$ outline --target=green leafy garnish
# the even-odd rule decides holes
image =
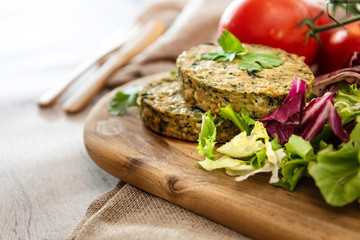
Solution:
[[[231,33],[227,30],[223,30],[223,31],[218,40],[219,45],[220,45],[225,52],[239,53],[248,51],[242,46],[242,45],[240,41]]]
[[[218,42],[222,49],[221,51],[212,52],[206,54],[201,57],[201,60],[210,60],[222,62],[229,61],[231,62],[237,56],[236,54],[248,51],[242,46],[242,45],[240,41],[232,34],[227,30],[223,30],[223,32],[219,38],[218,37]]]
[[[270,69],[279,66],[283,63],[280,57],[270,52],[267,52],[255,50],[247,51],[243,46],[239,40],[231,33],[227,30],[223,30],[223,31],[218,40],[219,45],[222,47],[222,50],[205,54],[201,58],[201,60],[209,60],[223,62],[228,61],[232,62],[235,58],[242,59],[237,68],[251,72],[260,71],[265,68]]]
[[[308,169],[309,173],[314,179],[316,184],[320,190],[327,203],[334,206],[343,206],[354,201],[360,197],[360,138],[359,140],[360,132],[360,117],[357,118],[357,123],[350,136],[350,140],[342,145],[338,150],[334,149],[332,145],[330,145],[325,149],[318,153],[317,162],[310,162]]]
[[[217,116],[212,117],[210,112],[205,113],[207,114],[203,114],[202,119],[201,131],[199,137],[198,141],[199,143],[198,147],[196,148],[201,156],[207,155],[205,156],[210,159],[215,159],[217,155],[214,154],[214,149],[216,142],[216,126],[214,122],[216,117]]]
[[[236,53],[234,52],[216,51],[218,52],[214,52],[208,53],[206,54],[201,57],[201,60],[210,60],[222,62],[229,61],[231,62],[236,56]]]
[[[239,65],[238,66],[239,69],[244,70],[251,72],[262,71],[260,70],[267,69],[271,69],[274,67],[280,66],[283,63],[279,56],[276,55],[271,52],[268,52],[251,50],[241,57],[241,61]]]
[[[138,106],[137,101],[138,95],[139,89],[140,91],[140,86],[132,86],[127,88],[122,91],[117,92],[115,96],[110,103],[110,105],[108,109],[108,113],[111,115],[123,115],[127,112],[127,107]]]

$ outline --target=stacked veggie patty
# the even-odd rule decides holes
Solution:
[[[258,72],[249,72],[236,68],[240,61],[236,59],[231,62],[219,62],[200,59],[204,54],[220,50],[218,45],[202,44],[182,53],[177,60],[178,76],[171,76],[156,80],[147,84],[139,94],[139,99],[141,110],[141,116],[145,125],[156,132],[175,138],[191,141],[197,141],[201,130],[202,115],[207,111],[214,113],[219,113],[218,105],[225,107],[230,104],[237,113],[243,108],[254,118],[260,118],[279,108],[291,88],[294,75],[306,81],[310,89],[314,79],[314,77],[308,66],[304,63],[302,58],[293,54],[289,54],[282,50],[258,45],[243,44],[247,50],[256,49],[272,52],[280,57],[283,62],[280,66]],[[240,131],[230,120],[224,120],[217,132],[217,142],[227,142]]]
[[[202,116],[205,112],[185,101],[182,95],[179,82],[175,76],[169,76],[151,82],[145,86],[139,94],[141,116],[146,126],[155,131],[170,137],[176,138],[189,141],[197,141],[201,130]],[[239,132],[238,128],[229,120],[224,120],[218,129],[217,142],[222,143],[228,141]]]

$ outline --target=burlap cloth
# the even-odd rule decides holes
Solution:
[[[228,228],[204,218],[194,213],[145,192],[121,181],[118,185],[110,191],[99,196],[92,202],[83,218],[65,239],[169,239],[173,240],[180,239],[248,239],[242,235]],[[111,86],[117,86],[136,78],[165,70],[174,70],[176,57],[183,51],[193,46],[201,43],[212,42],[216,40],[218,22],[223,11],[231,0],[162,0],[153,2],[140,13],[137,19],[143,21],[156,17],[162,19],[168,26],[167,31],[157,40],[136,57],[126,66],[120,69],[107,83]]]
[[[248,239],[248,238],[232,230],[164,200],[154,196],[120,181],[118,185],[110,191],[101,195],[94,200],[89,207],[84,217],[65,239],[155,239],[161,240],[168,239],[174,240],[181,239],[207,239],[211,240],[220,239],[224,240],[231,239]]]

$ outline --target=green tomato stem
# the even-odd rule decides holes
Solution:
[[[339,23],[341,24],[336,23],[323,26],[315,26],[313,27],[313,31],[315,34],[321,32],[325,31],[338,27],[343,26],[350,23],[360,20],[360,15],[348,19],[341,22]]]

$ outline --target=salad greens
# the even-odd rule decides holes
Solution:
[[[205,160],[197,162],[196,165],[210,171],[217,169],[224,169],[229,176],[236,176],[235,181],[242,181],[255,174],[262,172],[271,172],[269,183],[293,192],[300,180],[304,177],[309,177],[313,179],[327,203],[333,206],[343,206],[360,198],[360,90],[356,86],[341,82],[336,93],[327,93],[305,104],[306,83],[299,79],[294,78],[293,86],[282,107],[260,120],[251,119],[243,109],[240,113],[236,113],[229,104],[226,108],[220,108],[220,115],[231,120],[242,132],[228,142],[215,149],[216,129],[215,118],[208,112],[203,119],[198,149],[206,149],[202,152],[207,154]],[[350,135],[344,129],[342,124],[356,123]],[[291,126],[295,126],[287,139],[280,141],[280,137],[285,137],[280,131],[287,131]],[[331,134],[341,141],[341,145],[333,145],[329,139]],[[216,156],[215,151],[221,154]]]
[[[250,134],[250,127],[255,124],[255,121],[251,118],[249,116],[246,111],[242,109],[240,113],[241,114],[237,113],[233,110],[231,105],[226,106],[228,107],[222,108],[220,106],[219,104],[220,114],[220,115],[232,121],[241,131],[245,131],[247,133],[245,134]]]
[[[328,203],[334,206],[343,206],[359,198],[360,198],[360,137],[360,117],[357,117],[357,124],[350,136],[350,141],[341,145],[338,150],[334,149],[332,145],[328,145],[325,149],[321,150],[317,155],[317,160],[310,163],[308,167],[309,174],[312,176],[325,199]]]
[[[138,95],[139,89],[140,91],[140,86],[132,86],[127,88],[122,91],[117,92],[116,94],[110,103],[110,105],[108,109],[109,114],[112,115],[124,115],[126,112],[128,107],[138,106],[137,101]]]
[[[262,123],[257,121],[250,135],[247,136],[245,131],[241,132],[240,134],[236,136],[229,142],[228,142],[217,149],[218,152],[225,154],[229,156],[239,158],[248,156],[252,154],[265,148],[264,140],[267,141],[270,139]]]
[[[343,121],[343,124],[346,124],[352,121],[356,118],[356,116],[360,115],[360,93],[359,89],[357,89],[355,85],[350,85],[345,83],[341,83],[340,85],[339,83],[339,89],[337,93],[334,98],[334,104],[339,114]]]
[[[259,172],[273,172],[269,183],[274,183],[279,181],[278,172],[280,168],[283,164],[283,160],[286,156],[283,148],[277,143],[270,142],[270,138],[264,126],[261,122],[251,119],[242,109],[243,115],[248,120],[244,121],[251,130],[249,136],[245,130],[235,137],[229,142],[218,148],[217,151],[225,155],[216,160],[215,157],[211,158],[207,157],[204,161],[197,162],[196,165],[210,171],[220,168],[224,168],[227,174],[233,176],[237,176],[236,180],[241,181]],[[206,122],[202,121],[202,129],[212,129],[213,125],[215,127],[214,118],[208,118]],[[227,114],[222,116],[235,116],[243,120],[243,117],[235,112],[230,106],[227,107],[220,110],[223,111],[226,109]],[[210,133],[214,140],[216,137],[216,130]],[[202,141],[200,136],[199,141],[199,149],[203,148],[201,144]],[[210,156],[215,156],[212,151]],[[203,116],[210,115],[209,112]],[[237,122],[232,117],[232,121]]]
[[[198,143],[199,141],[199,145],[197,148],[198,151],[201,156],[207,155],[205,156],[210,159],[215,159],[217,155],[214,154],[214,150],[216,142],[216,126],[214,122],[215,118],[216,120],[216,115],[212,117],[210,112],[208,112],[202,116],[202,120],[201,133],[200,132]]]
[[[205,60],[222,61],[220,62],[228,61],[232,61],[236,58],[241,60],[238,66],[239,69],[248,71],[249,72],[256,72],[260,71],[264,69],[270,69],[274,67],[280,66],[283,62],[280,57],[270,52],[256,50],[252,50],[248,51],[244,48],[240,41],[231,33],[227,30],[224,30],[218,40],[219,45],[222,47],[222,50],[205,54],[200,59]]]
[[[328,92],[322,96],[311,100],[305,108],[305,96],[307,85],[303,80],[294,77],[293,81],[293,85],[288,95],[280,108],[261,119],[272,137],[279,136],[279,142],[282,144],[288,141],[292,134],[296,134],[302,136],[303,139],[310,141],[321,132],[327,120],[328,120],[330,126],[334,133],[343,141],[348,141],[349,137],[347,132],[343,128],[342,120],[334,106],[334,93]]]
[[[343,128],[343,124],[342,120],[334,106],[334,98],[333,93],[327,92],[322,96],[315,99],[312,99],[302,113],[302,117],[298,132],[306,140],[312,141],[310,140],[322,131],[327,119],[330,126],[338,138],[345,142],[349,140],[349,136],[347,132]]]
[[[300,137],[296,135],[292,135],[289,140],[285,145],[287,156],[287,161],[281,171],[282,179],[273,185],[282,187],[287,190],[292,191],[294,190],[297,184],[301,178],[306,174],[306,170],[309,162],[315,160],[315,156],[313,148],[311,144],[307,141]]]
[[[293,80],[293,84],[291,89],[280,108],[269,114],[260,120],[263,122],[266,128],[272,137],[278,137],[279,143],[283,144],[287,141],[297,128],[300,123],[301,113],[305,105],[305,98],[307,87],[307,83],[298,78],[294,76]]]

